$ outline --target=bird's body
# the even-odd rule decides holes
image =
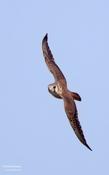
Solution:
[[[49,85],[48,86],[48,91],[55,97],[59,99],[63,99],[64,103],[64,106],[66,114],[75,133],[78,138],[87,148],[91,150],[91,149],[88,145],[85,139],[82,129],[80,125],[80,123],[78,119],[78,115],[76,105],[74,100],[76,100],[81,101],[81,97],[77,93],[69,91],[67,87],[67,82],[63,74],[58,66],[55,62],[47,41],[48,40],[47,33],[43,39],[42,43],[42,47],[43,53],[45,59],[46,65],[47,63],[48,68],[53,75],[55,79],[55,82]]]

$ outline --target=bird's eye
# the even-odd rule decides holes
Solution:
[[[56,87],[57,86],[53,86],[54,91]]]

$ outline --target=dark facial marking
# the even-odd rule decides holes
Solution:
[[[56,86],[53,86],[53,90],[55,91]]]

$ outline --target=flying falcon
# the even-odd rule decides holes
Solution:
[[[56,64],[50,49],[47,41],[48,39],[47,33],[42,41],[42,45],[43,55],[45,59],[46,65],[47,63],[48,68],[53,75],[55,80],[56,81],[52,84],[48,85],[48,91],[55,97],[59,99],[63,99],[64,103],[64,106],[66,114],[73,129],[76,135],[82,144],[84,144],[88,149],[92,151],[92,150],[88,145],[84,136],[80,123],[78,119],[78,114],[75,102],[74,100],[76,100],[81,101],[81,97],[77,93],[69,91],[67,87],[67,83],[65,77],[61,71],[57,64]]]

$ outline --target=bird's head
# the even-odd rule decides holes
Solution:
[[[48,89],[49,93],[53,95],[55,97],[59,99],[61,99],[61,97],[58,93],[58,89],[56,83],[55,83],[48,85]]]
[[[56,87],[55,83],[48,85],[48,88],[49,92],[55,92],[56,91]]]

